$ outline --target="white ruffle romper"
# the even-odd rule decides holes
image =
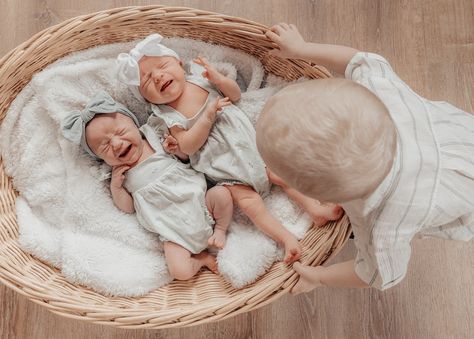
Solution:
[[[207,247],[208,238],[212,235],[214,222],[207,209],[205,202],[206,183],[204,175],[191,168],[189,164],[182,163],[173,156],[166,153],[161,144],[158,132],[160,126],[150,126],[150,119],[148,123],[142,126],[140,130],[155,151],[151,156],[126,172],[126,178],[123,186],[132,194],[137,217],[140,224],[150,231],[159,234],[162,241],[170,241],[180,245],[195,254],[199,253]]]
[[[256,145],[256,132],[251,122],[244,112],[234,105],[230,105],[225,107],[219,112],[213,127],[205,144],[194,154],[190,156],[190,164],[196,170],[205,174],[212,183],[219,185],[243,184],[250,186],[262,196],[267,195],[270,189],[270,185],[266,172],[264,163],[258,152]],[[222,95],[212,86],[210,82],[201,75],[205,68],[193,63],[191,67],[192,74],[186,76],[186,80],[206,90],[209,94],[206,101],[199,111],[192,118],[188,119],[184,115],[168,105],[152,105],[153,114],[164,120],[168,127],[178,126],[186,130],[190,129],[204,112],[207,105],[213,102],[215,98]]]

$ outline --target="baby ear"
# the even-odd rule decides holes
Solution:
[[[181,61],[180,60],[181,65],[185,72],[186,73],[191,73],[191,64],[190,66],[189,62],[184,63]]]

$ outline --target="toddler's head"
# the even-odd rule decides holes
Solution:
[[[161,44],[162,36],[158,34],[151,34],[143,40],[138,43],[129,53],[120,53],[117,59],[119,80],[128,85],[135,96],[139,99],[144,99],[155,104],[164,104],[172,102],[178,98],[183,91],[185,83],[185,71],[177,53]]]
[[[139,160],[143,150],[143,140],[138,128],[139,124],[135,116],[124,106],[116,101],[105,92],[100,92],[88,103],[84,110],[71,112],[61,123],[63,135],[68,139],[80,145],[93,157],[101,159],[111,166],[124,165],[132,165]]]
[[[257,124],[257,146],[268,167],[290,185],[304,194],[326,202],[344,202],[364,197],[374,191],[391,169],[396,150],[396,128],[385,105],[369,90],[353,81],[342,79],[320,79],[294,84],[285,88],[269,99],[262,112]]]

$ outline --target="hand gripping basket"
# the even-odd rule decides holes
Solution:
[[[0,281],[4,284],[53,312],[67,317],[126,328],[163,328],[195,325],[223,319],[252,310],[269,303],[288,292],[297,280],[297,276],[291,268],[278,262],[258,281],[242,289],[234,289],[220,277],[205,270],[189,281],[172,283],[141,297],[129,298],[104,296],[85,287],[73,285],[64,279],[60,272],[21,250],[18,241],[18,226],[14,210],[15,199],[17,195],[4,171],[0,165]],[[273,45],[263,36],[267,28],[263,25],[243,19],[195,9],[157,6],[114,8],[113,9],[74,18],[40,32],[11,51],[0,60],[0,123],[17,94],[29,82],[33,75],[49,64],[69,53],[98,45],[135,40],[156,31],[166,36],[186,37],[224,45],[239,49],[260,59],[267,71],[291,80],[304,76],[311,78],[319,78],[331,76],[326,70],[301,61],[288,61],[269,56],[267,52]],[[315,265],[323,263],[343,246],[350,232],[349,220],[344,216],[341,220],[328,224],[325,228],[309,230],[303,241],[302,263]]]

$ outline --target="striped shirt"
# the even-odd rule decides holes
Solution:
[[[352,222],[357,252],[355,263],[355,270],[358,276],[370,285],[382,290],[393,286],[402,280],[405,276],[411,252],[410,241],[416,235],[421,237],[432,236],[468,241],[473,238],[474,229],[474,116],[447,103],[430,101],[418,95],[396,75],[387,61],[379,55],[359,52],[355,55],[348,65],[345,74],[346,78],[356,81],[376,94],[387,107],[397,130],[397,150],[391,171],[377,188],[368,198],[351,201],[342,205]]]

